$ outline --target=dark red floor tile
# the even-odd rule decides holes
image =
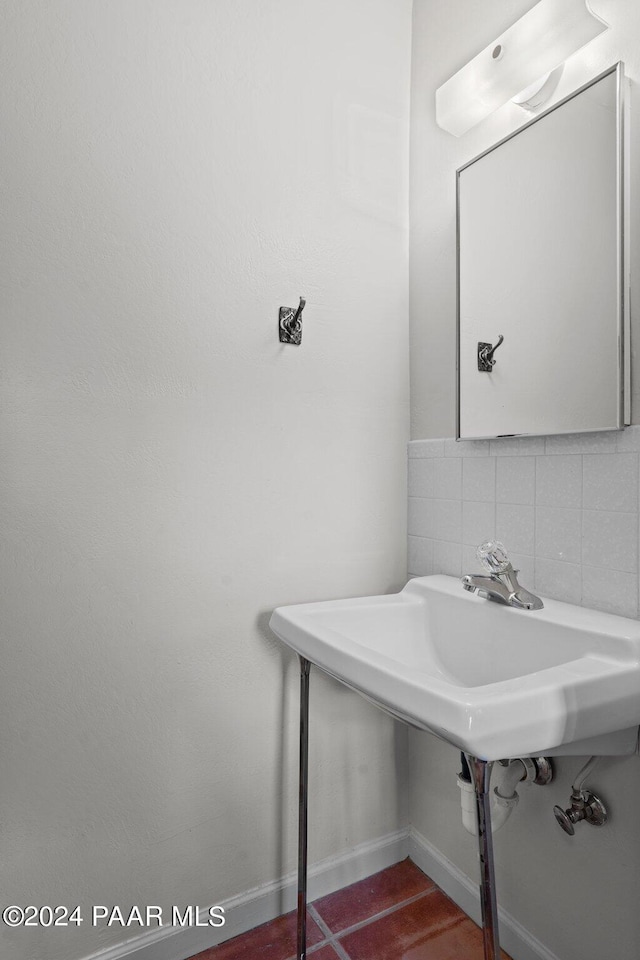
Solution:
[[[308,960],[341,960],[331,945],[327,945],[322,947],[316,952],[311,953],[308,958]]]
[[[286,960],[296,954],[297,919],[295,911],[253,929],[220,945],[208,949],[194,956],[191,960]],[[307,919],[307,945],[311,946],[325,939],[324,935],[309,913]]]
[[[450,900],[441,891],[437,890],[341,938],[340,942],[351,960],[463,960],[483,960],[482,931]]]
[[[331,931],[336,933],[421,893],[434,888],[433,882],[408,858],[374,875],[314,902],[314,906]]]

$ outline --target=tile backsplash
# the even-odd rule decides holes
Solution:
[[[640,426],[633,426],[619,432],[458,442],[450,438],[409,442],[408,565],[410,576],[443,573],[458,576],[478,569],[475,551],[481,541],[495,538],[503,541],[524,586],[542,595],[631,617],[639,617],[639,565],[638,556],[640,499],[639,482]]]

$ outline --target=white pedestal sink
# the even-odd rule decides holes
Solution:
[[[445,739],[466,753],[475,789],[481,878],[484,960],[498,960],[500,953],[490,817],[489,783],[492,763],[500,759],[543,755],[625,754],[635,752],[640,721],[640,622],[546,599],[542,610],[515,609],[465,592],[458,578],[433,576],[411,580],[399,594],[303,604],[277,608],[270,619],[271,630],[299,654],[301,667],[299,849],[298,872],[298,960],[306,959],[308,708],[310,664],[314,664],[402,720]]]
[[[542,610],[519,610],[466,593],[456,577],[432,576],[411,580],[399,594],[312,603],[278,608],[271,617],[270,628],[298,654],[410,724],[437,734],[463,751],[485,760],[544,755],[627,754],[635,751],[640,716],[640,622],[547,599]]]

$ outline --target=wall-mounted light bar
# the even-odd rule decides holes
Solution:
[[[436,91],[436,117],[438,125],[455,136],[460,136],[537,80],[557,68],[572,55],[608,28],[608,24],[591,12],[589,0],[540,0],[535,6],[489,45]]]

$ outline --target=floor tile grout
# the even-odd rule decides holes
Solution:
[[[311,904],[309,907],[310,912],[320,929],[328,934],[327,941],[333,948],[341,960],[350,960],[350,959],[344,948],[337,939],[337,935],[332,932],[315,907]]]
[[[309,924],[316,925],[321,936],[321,941],[309,945],[305,954],[311,960],[315,957],[322,955],[323,950],[328,950],[336,960],[352,960],[350,952],[345,941],[352,935],[356,935],[352,946],[357,947],[364,936],[365,940],[376,937],[375,931],[357,936],[362,931],[378,921],[391,916],[412,905],[430,898],[433,894],[442,893],[446,900],[450,900],[436,884],[430,881],[430,886],[413,895],[393,903],[385,909],[381,909],[362,920],[358,921],[335,932],[331,929],[328,922],[322,917],[316,904],[320,904],[323,898],[319,898],[315,901],[307,904]],[[339,908],[336,918],[335,923],[350,919],[352,912],[349,908],[348,903],[342,904],[339,898],[336,904]],[[421,915],[426,911],[426,915],[430,914],[430,909],[426,904],[416,908]],[[297,951],[294,947],[294,952],[287,956],[286,960],[297,960]],[[462,910],[451,901],[452,906],[456,908],[455,912],[462,917],[466,916]],[[234,952],[233,956],[238,958],[245,955],[239,942],[240,953]],[[402,896],[403,890],[399,888],[397,895]],[[289,926],[293,918],[289,917]],[[294,945],[289,940],[290,948]],[[368,908],[374,907],[372,902]],[[454,920],[452,914],[449,919]],[[454,922],[458,922],[457,916]],[[402,923],[401,919],[396,922]]]
[[[320,916],[312,904],[308,904],[306,909],[325,936],[323,940],[307,949],[306,956],[311,957],[327,946],[331,946],[341,960],[351,960],[337,941],[325,922]],[[297,960],[297,952],[287,959],[288,960]]]
[[[311,902],[308,906],[309,912],[316,923],[325,935],[326,940],[336,936],[321,916],[318,911]]]
[[[438,888],[434,885],[431,889],[423,891],[411,897],[397,903],[388,908],[377,913],[332,935],[341,938],[359,930],[371,923],[387,916],[406,906],[407,906],[422,898],[430,895],[435,892]]]
[[[324,947],[331,945],[341,960],[350,960],[350,959],[339,939],[344,937],[360,930],[372,923],[389,915],[423,898],[427,897],[437,891],[438,887],[434,884],[432,888],[423,891],[411,897],[401,901],[384,910],[378,912],[359,922],[334,933],[312,903],[307,905],[307,910],[324,935],[324,939],[307,950],[307,955],[310,957]],[[297,960],[297,954],[295,953],[286,960]]]

